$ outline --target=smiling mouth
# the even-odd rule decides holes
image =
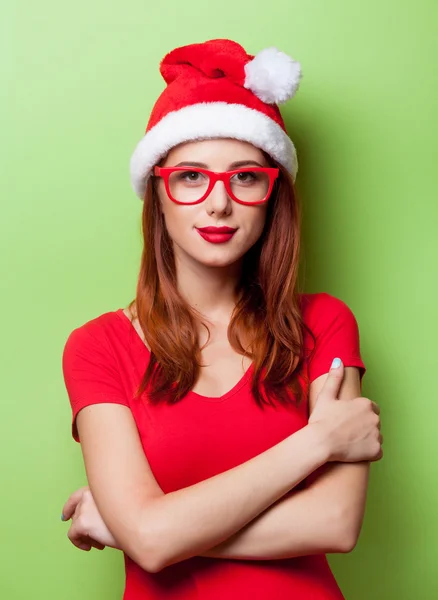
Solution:
[[[199,234],[202,238],[208,242],[213,243],[223,243],[227,242],[232,239],[233,235],[238,230],[233,230],[228,227],[228,231],[219,231],[225,228],[216,228],[215,227],[216,231],[210,231],[214,228],[207,228],[210,230],[200,229],[196,228]]]
[[[210,227],[199,228],[195,228],[199,231],[206,233],[217,233],[217,234],[221,233],[225,233],[230,234],[228,233],[233,233],[238,229],[224,226],[225,227],[220,227],[208,226]]]

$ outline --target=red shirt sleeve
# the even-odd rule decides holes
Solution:
[[[303,318],[306,324],[312,331],[316,339],[314,346],[312,341],[310,346],[313,350],[308,363],[309,382],[329,371],[332,361],[335,357],[340,357],[345,366],[354,366],[359,368],[361,381],[366,371],[366,368],[360,353],[360,340],[358,323],[352,311],[347,304],[338,298],[327,293],[319,293],[315,294],[308,294],[304,302],[303,311]]]
[[[92,322],[88,323],[72,331],[65,344],[62,357],[62,367],[64,380],[72,411],[72,435],[76,442],[80,442],[75,420],[79,411],[86,406],[98,403],[116,403],[129,406],[122,384],[116,361],[110,345],[101,326]]]

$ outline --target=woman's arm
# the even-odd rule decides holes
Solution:
[[[78,413],[77,422],[90,489],[99,511],[118,544],[141,567],[151,572],[156,572],[171,564],[199,554],[227,539],[255,518],[330,458],[330,450],[324,428],[317,424],[309,425],[256,457],[228,471],[175,492],[164,494],[153,476],[143,450],[131,412],[127,407],[109,404],[87,406]]]
[[[328,461],[356,462],[361,459],[376,460],[380,451],[380,445],[377,438],[378,407],[367,398],[358,398],[348,401],[338,400],[337,395],[342,379],[342,369],[332,369],[319,395],[313,422],[266,451],[237,467],[189,487],[167,494],[163,493],[153,475],[142,448],[135,422],[128,407],[111,404],[96,404],[85,407],[78,414],[77,422],[90,489],[102,518],[121,549],[146,570],[156,572],[169,565],[203,553],[227,540],[277,501],[306,477]]]
[[[207,551],[202,555],[212,557],[257,560],[293,557],[319,553],[340,552],[350,552],[358,541],[364,514],[369,472],[369,462],[361,462],[352,464],[341,463],[325,465],[308,478],[309,485],[304,489],[287,495],[230,538],[218,546]],[[359,373],[356,367],[346,367],[343,381],[338,398],[347,400],[359,396],[361,392]],[[310,386],[309,397],[309,409],[312,413],[318,395],[327,377],[326,373],[314,380]]]

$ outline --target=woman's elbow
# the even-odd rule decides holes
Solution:
[[[150,573],[157,573],[163,570],[167,565],[163,564],[165,563],[153,557],[145,561],[142,562],[144,563],[140,565],[142,569]]]
[[[195,556],[195,552],[185,547],[181,540],[177,540],[169,533],[167,537],[164,535],[154,543],[152,538],[146,548],[143,546],[141,552],[136,552],[139,556],[138,564],[145,570],[151,573],[157,573],[172,565]]]
[[[340,533],[336,542],[336,548],[335,552],[340,553],[348,553],[353,551],[357,544],[358,540],[358,536],[354,535],[353,531],[345,531]]]
[[[177,557],[172,552],[159,551],[156,548],[152,550],[142,552],[137,562],[141,568],[150,573],[157,573],[169,566],[190,557],[186,556],[185,558]]]
[[[168,558],[169,552],[167,548],[171,544],[166,542],[167,537],[167,533],[157,520],[159,519],[148,519],[136,530],[135,535],[129,535],[129,542],[124,549],[127,555],[144,570],[150,573],[157,573],[164,569],[168,564]]]
[[[138,528],[133,540],[132,555],[133,559],[141,568],[150,573],[157,573],[169,566],[193,556],[181,539],[177,539],[175,532],[175,528],[166,516],[165,512],[160,511],[154,512],[150,511],[142,526]]]
[[[134,560],[141,568],[149,573],[157,573],[163,570],[167,566],[164,554],[159,548],[151,544],[146,547],[141,543],[141,547],[136,550],[133,554],[135,555]]]
[[[354,550],[358,542],[362,524],[362,516],[356,514],[352,514],[350,510],[340,511],[336,519],[335,538],[334,542],[335,550],[333,551],[340,553],[348,553]]]
[[[157,548],[150,547],[148,543],[146,548],[142,539],[137,542],[126,545],[122,549],[138,566],[145,571],[151,573],[157,573],[165,567],[165,562]]]

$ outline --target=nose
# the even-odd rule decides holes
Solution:
[[[232,203],[232,199],[228,195],[225,185],[223,181],[216,181],[214,186],[206,200],[207,203],[206,208],[209,213],[215,212],[213,213],[219,214],[227,212],[231,209]]]

